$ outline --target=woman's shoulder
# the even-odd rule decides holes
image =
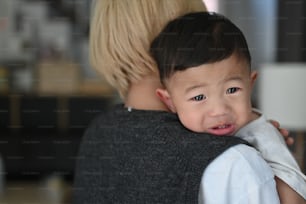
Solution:
[[[157,134],[165,136],[169,135],[169,128],[175,127],[183,129],[176,115],[176,114],[171,113],[164,111],[139,110],[135,109],[127,108],[122,104],[117,104],[104,111],[99,113],[89,124],[85,131],[84,137],[85,139],[89,138],[99,140],[104,140],[104,137],[109,137],[115,135],[125,135],[131,137],[141,134],[144,136]]]

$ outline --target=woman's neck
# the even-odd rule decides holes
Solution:
[[[132,83],[130,86],[127,96],[125,100],[125,106],[127,107],[131,107],[135,109],[146,110],[168,110],[166,107],[157,96],[155,92],[157,88],[163,87],[160,83],[159,78],[156,76],[151,76],[149,77],[145,77],[141,80],[136,83]]]

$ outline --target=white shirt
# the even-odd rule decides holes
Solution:
[[[247,141],[251,144],[260,152],[262,156],[268,163],[271,167],[275,175],[286,183],[298,193],[306,200],[306,176],[302,172],[299,167],[292,154],[287,147],[283,137],[275,127],[271,123],[267,122],[267,119],[262,115],[261,117],[251,122],[239,130],[236,135],[237,136]]]
[[[280,203],[272,170],[255,149],[244,144],[240,144],[228,149],[209,164],[204,173],[201,182],[199,193],[199,203],[202,204],[278,204]],[[225,196],[219,196],[221,195],[227,195]]]

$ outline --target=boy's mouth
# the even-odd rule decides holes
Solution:
[[[235,126],[232,124],[223,124],[221,125],[220,125],[213,127],[209,129],[209,133],[217,135],[233,135],[233,134],[235,130]]]
[[[215,129],[224,129],[229,127],[231,125],[225,124],[227,125],[222,125],[212,128]]]

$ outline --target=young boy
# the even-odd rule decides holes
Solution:
[[[177,113],[182,124],[187,128],[196,132],[205,132],[220,136],[227,135],[235,135],[246,140],[261,152],[264,159],[269,163],[273,170],[276,178],[279,195],[282,203],[302,203],[306,197],[306,178],[286,146],[282,136],[259,112],[255,113],[251,104],[251,91],[257,76],[256,72],[251,70],[251,58],[246,40],[242,32],[230,20],[219,14],[207,12],[199,12],[185,15],[170,22],[151,44],[151,52],[156,61],[159,68],[161,82],[166,89],[157,89],[156,93],[172,112]]]

